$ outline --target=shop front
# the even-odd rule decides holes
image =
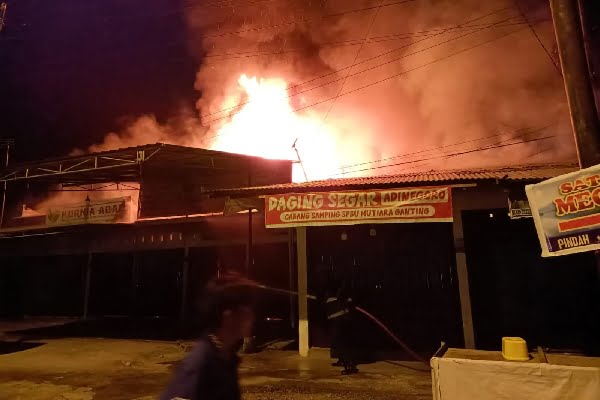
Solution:
[[[296,232],[299,303],[299,332],[300,354],[307,354],[309,346],[328,347],[331,343],[331,323],[327,319],[323,300],[343,292],[350,294],[354,302],[375,315],[414,348],[426,352],[435,348],[442,341],[462,345],[460,309],[452,230],[452,188],[448,186],[401,188],[278,194],[265,196],[265,222],[268,229],[294,228]],[[357,319],[353,327],[358,333],[362,346],[373,355],[396,348],[383,332],[366,319]],[[307,293],[316,296],[318,300],[308,300]]]

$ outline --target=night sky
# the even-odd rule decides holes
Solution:
[[[66,154],[75,148],[85,148],[94,143],[98,143],[109,132],[122,130],[134,118],[146,113],[153,113],[160,122],[183,108],[194,109],[194,104],[201,94],[194,89],[195,75],[201,61],[189,50],[192,45],[186,28],[185,15],[191,4],[185,0],[159,0],[133,1],[111,0],[94,1],[90,0],[9,0],[4,30],[0,34],[0,138],[15,138],[16,146],[12,154],[13,160],[26,160]],[[597,4],[589,14],[600,20]],[[522,0],[522,4],[529,6],[538,0]],[[600,42],[600,29],[595,29],[595,39]],[[195,1],[192,7],[201,7],[204,1]]]
[[[159,119],[165,118],[175,109],[187,104],[191,109],[199,94],[193,87],[198,61],[191,56],[188,47],[184,17],[185,7],[180,0],[121,1],[117,0],[88,1],[76,0],[21,0],[8,2],[5,30],[0,35],[0,137],[16,139],[16,146],[12,157],[22,160],[65,154],[77,147],[86,147],[101,140],[106,133],[121,129],[127,122],[125,118],[151,112]]]

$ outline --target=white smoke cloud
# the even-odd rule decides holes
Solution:
[[[561,78],[511,0],[478,1],[420,0],[381,8],[368,36],[380,39],[365,43],[342,92],[361,90],[339,97],[328,115],[327,122],[342,127],[342,144],[357,142],[364,150],[361,155],[350,151],[349,164],[437,147],[497,134],[495,138],[447,149],[451,152],[499,143],[511,143],[547,135],[557,137],[550,140],[451,158],[451,166],[463,167],[551,161],[574,158],[568,114]],[[351,64],[360,46],[323,46],[318,43],[344,42],[356,38],[358,44],[367,32],[369,18],[376,10],[342,14],[347,11],[377,6],[379,1],[286,2],[274,0],[262,7],[237,5],[210,11],[203,8],[191,9],[187,19],[192,40],[203,43],[205,59],[197,74],[196,88],[201,94],[196,106],[212,136],[228,120],[225,113],[219,113],[241,73],[263,77],[283,77],[293,85],[327,74],[332,75],[302,86],[300,91],[335,79],[342,79],[348,71],[334,72]],[[426,40],[421,36],[410,39],[386,40],[382,36],[447,28],[484,16],[493,11],[499,12],[472,22],[477,27],[497,22],[500,27],[481,30],[465,37],[414,55],[409,54],[469,32],[464,30],[439,35]],[[530,2],[524,10],[543,42],[552,47],[553,32],[547,5]],[[292,98],[295,108],[335,96],[342,84],[338,82]],[[417,69],[368,88],[360,87],[413,68]],[[426,168],[449,168],[448,160],[427,163]],[[310,108],[320,115],[325,115],[330,102]],[[384,173],[397,171],[402,168],[385,168],[361,173]],[[252,51],[266,53],[281,51],[280,55],[252,56]],[[355,73],[387,62],[390,63],[359,74]],[[387,52],[391,54],[365,62],[364,60]],[[455,56],[449,55],[474,46],[478,46]],[[293,24],[289,21],[311,20],[305,23]],[[519,30],[498,40],[491,39]],[[523,135],[522,128],[530,128],[530,133]],[[341,14],[327,19],[322,15]],[[428,66],[417,68],[429,62],[435,62]]]
[[[136,146],[140,145],[156,143],[164,143],[196,147],[202,147],[207,145],[204,139],[205,138],[206,128],[201,125],[196,115],[190,113],[188,110],[182,109],[178,115],[174,116],[163,123],[159,122],[154,114],[148,114],[133,118],[124,124],[125,128],[119,132],[113,132],[109,133],[104,137],[102,142],[94,144],[85,149],[76,149],[72,151],[72,155],[78,155],[87,152],[96,152]]]
[[[346,155],[339,161],[346,166],[408,153],[419,154],[399,161],[434,158],[426,163],[411,163],[391,168],[369,169],[386,163],[365,164],[344,169],[357,175],[390,173],[418,169],[475,167],[573,159],[575,155],[562,79],[522,17],[513,0],[419,0],[384,6],[378,11],[379,0],[348,1],[344,0],[267,0],[263,2],[206,3],[190,0],[186,5],[186,21],[189,33],[189,49],[201,63],[194,83],[199,94],[195,112],[185,111],[163,123],[150,114],[136,119],[121,132],[108,134],[102,143],[89,147],[94,151],[161,141],[191,146],[210,147],[220,130],[248,99],[237,84],[241,74],[262,78],[283,78],[292,88],[290,102],[299,114],[322,119],[327,116],[325,123],[335,127],[337,152]],[[543,44],[551,50],[554,45],[553,31],[547,4],[540,0],[531,0],[521,6]],[[442,155],[489,145],[513,143],[547,135],[555,138],[444,159]],[[470,21],[475,29],[440,32]],[[377,17],[368,33],[369,40],[361,47],[371,19],[377,11]],[[474,31],[490,23],[498,23],[499,27]],[[327,100],[338,94],[343,81],[343,95],[332,102]],[[427,39],[423,31],[440,34]],[[455,40],[449,40],[469,32],[473,34]],[[463,141],[473,141],[460,146],[449,146]],[[355,58],[358,64],[348,70]],[[436,151],[422,151],[442,147]]]

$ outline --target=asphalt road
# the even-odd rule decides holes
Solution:
[[[84,400],[155,399],[168,382],[179,361],[184,357],[191,344],[177,342],[84,338],[43,339],[33,342],[0,342],[0,399],[44,400],[49,399]],[[408,362],[381,362],[360,366],[360,373],[352,376],[341,376],[339,368],[331,367],[327,349],[312,349],[309,358],[300,358],[295,351],[266,350],[256,354],[244,356],[240,369],[243,397],[249,400],[296,400],[328,400],[345,399],[376,400],[431,399],[431,380],[428,365]]]

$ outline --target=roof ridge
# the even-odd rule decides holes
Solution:
[[[493,167],[460,168],[450,169],[435,169],[419,172],[418,171],[407,173],[401,173],[378,175],[375,176],[382,177],[409,176],[451,173],[476,173],[481,172],[504,171],[516,171],[534,169],[556,168],[563,167],[574,167],[578,165],[577,162],[566,162],[546,163],[532,163],[526,164],[508,165]]]
[[[379,185],[389,186],[394,184],[409,185],[433,185],[441,183],[447,184],[451,182],[495,180],[524,181],[540,181],[574,171],[578,169],[578,164],[566,161],[555,163],[545,163],[513,165],[473,169],[435,170],[397,174],[326,179],[303,182],[239,188],[218,189],[211,192],[216,193],[247,193],[259,191],[271,191],[280,190],[286,193],[293,193],[293,189],[306,190],[324,188],[336,188],[340,189],[354,187],[371,187]]]

